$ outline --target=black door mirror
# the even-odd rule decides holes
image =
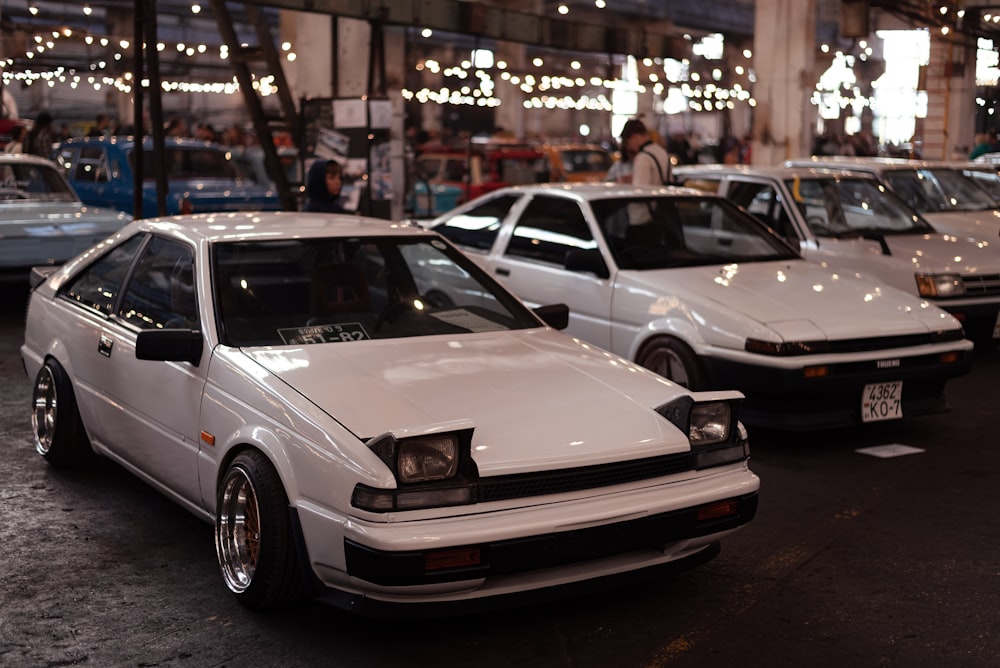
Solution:
[[[602,279],[606,279],[610,277],[610,272],[599,250],[595,249],[570,249],[566,254],[564,261],[565,268],[569,271],[591,273]]]
[[[188,362],[195,366],[199,366],[203,345],[203,338],[200,331],[187,329],[155,329],[142,331],[137,335],[135,352],[137,359],[143,360]]]
[[[546,324],[556,330],[563,330],[569,325],[569,307],[565,304],[553,304],[536,307],[533,311]]]

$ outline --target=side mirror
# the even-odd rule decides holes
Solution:
[[[564,261],[564,267],[569,271],[591,273],[602,279],[606,279],[610,277],[610,272],[599,250],[595,249],[570,249],[566,254]]]
[[[543,322],[554,329],[559,330],[565,330],[569,323],[569,307],[565,304],[553,304],[536,307],[533,311]]]
[[[203,347],[203,338],[200,331],[187,329],[155,329],[142,331],[137,335],[135,352],[137,359],[143,360],[188,362],[195,366],[199,365]]]

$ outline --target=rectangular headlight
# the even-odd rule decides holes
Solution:
[[[458,439],[452,434],[402,439],[398,445],[397,464],[400,483],[424,482],[452,478],[458,471],[459,454]]]
[[[730,436],[731,421],[731,408],[729,402],[694,403],[690,412],[689,439],[692,446],[705,446],[728,441]]]
[[[926,274],[916,273],[915,278],[918,288],[918,293],[921,297],[932,298],[943,298],[958,297],[965,294],[964,284],[959,274]]]

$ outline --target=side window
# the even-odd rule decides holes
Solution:
[[[54,160],[63,172],[68,175],[79,153],[79,147],[62,147],[55,153]]]
[[[107,160],[103,148],[99,147],[83,147],[80,152],[75,171],[75,179],[82,182],[106,182],[108,178]]]
[[[127,285],[119,312],[120,317],[127,322],[142,329],[157,328],[197,328],[197,312],[195,295],[193,251],[188,245],[154,236],[145,249]]]
[[[139,234],[130,238],[98,260],[79,275],[64,289],[62,296],[107,315],[111,313],[125,275],[144,239],[144,235]]]
[[[513,205],[518,200],[518,196],[511,195],[497,197],[460,215],[455,215],[434,229],[457,245],[486,251],[491,250],[502,223]]]
[[[533,198],[513,230],[513,234],[505,254],[508,256],[526,258],[563,266],[568,251],[575,249],[596,249],[597,245],[578,204],[572,200],[542,196],[538,196]]]
[[[728,187],[727,198],[746,209],[750,213],[770,227],[781,236],[791,240],[799,240],[794,227],[780,195],[774,186],[761,183],[732,181]]]

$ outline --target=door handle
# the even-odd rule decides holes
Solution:
[[[102,355],[110,358],[114,342],[110,337],[102,334],[100,337],[98,348],[98,352]]]
[[[510,274],[510,270],[505,268],[496,268],[495,271],[496,274],[502,276],[509,276]]]

